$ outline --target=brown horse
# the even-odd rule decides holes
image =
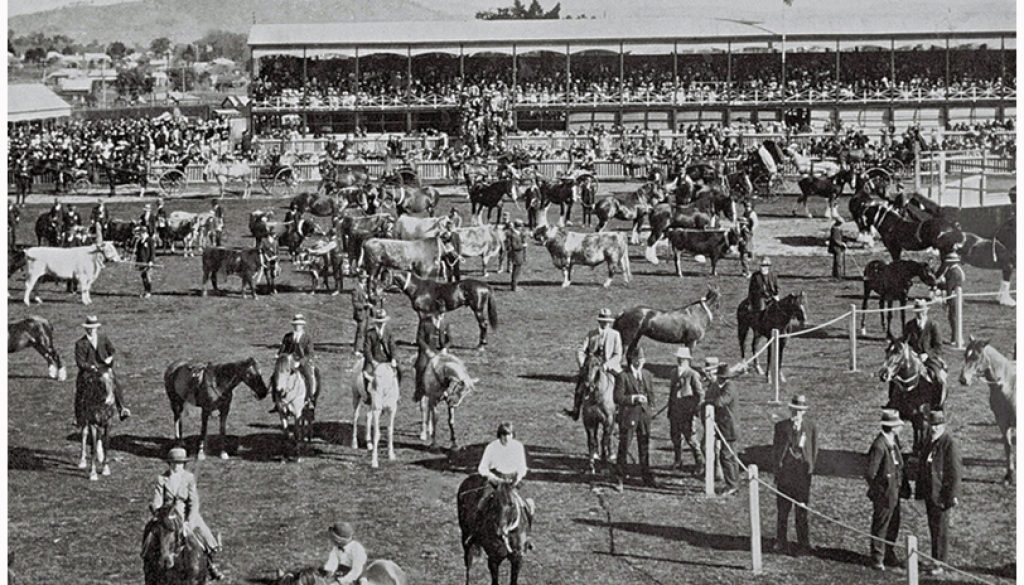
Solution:
[[[466,573],[466,585],[469,585],[471,568],[474,557],[482,550],[486,554],[492,585],[498,585],[499,570],[502,562],[507,558],[511,564],[510,585],[517,585],[523,556],[528,547],[529,536],[532,526],[532,515],[527,504],[518,494],[511,482],[504,482],[494,487],[486,501],[481,503],[488,491],[487,478],[474,473],[465,479],[458,488],[457,502],[458,518],[461,531]]]
[[[67,380],[67,372],[54,345],[53,329],[49,321],[41,317],[34,316],[8,324],[8,354],[12,353],[31,347],[44,357],[48,366],[48,376],[59,381]]]
[[[691,211],[666,203],[661,203],[654,206],[650,211],[648,215],[651,227],[651,231],[647,241],[647,247],[644,253],[645,258],[652,264],[658,264],[657,252],[655,246],[669,228],[698,229],[710,228],[713,224],[711,215],[698,211]]]
[[[216,364],[180,360],[172,362],[167,368],[164,375],[165,388],[173,414],[176,440],[182,441],[182,416],[186,403],[201,408],[201,431],[197,459],[205,459],[205,453],[208,419],[213,411],[219,411],[221,443],[221,459],[229,458],[226,448],[226,420],[229,413],[234,389],[239,383],[245,383],[255,394],[257,400],[262,400],[268,393],[268,388],[262,378],[258,364],[253,357],[241,361]]]
[[[751,348],[752,353],[756,353],[757,341],[761,338],[770,338],[772,329],[777,330],[781,333],[787,333],[791,331],[794,318],[802,328],[807,319],[806,302],[805,294],[801,292],[788,295],[777,302],[770,303],[762,312],[751,312],[748,298],[741,302],[737,309],[737,332],[739,344],[741,351],[741,358],[745,358],[744,346],[748,330],[752,331]],[[780,369],[779,374],[780,382],[786,382],[781,369],[782,360],[787,337],[779,337],[779,359]],[[762,370],[758,359],[754,359],[755,370],[760,374]],[[773,348],[769,348],[768,359],[771,364]]]
[[[964,356],[964,363],[960,377],[960,384],[970,387],[976,374],[989,386],[989,405],[999,429],[1006,459],[1006,473],[1004,477],[1004,485],[1013,485],[1015,477],[1016,399],[1015,394],[1016,364],[1002,355],[984,339],[975,339],[972,335],[968,341]]]
[[[334,198],[317,193],[305,192],[298,195],[291,200],[290,205],[296,206],[296,209],[303,213],[307,213],[320,217],[333,217],[337,212],[337,204]]]
[[[1015,221],[1012,216],[1008,221],[1003,224],[992,238],[984,238],[969,232],[964,233],[964,242],[961,248],[960,255],[965,263],[983,269],[995,269],[1001,271],[1001,281],[998,301],[1001,305],[1012,306],[1016,304],[1009,291],[1011,286],[1016,260],[1015,235]]]
[[[866,311],[871,293],[876,293],[879,298],[879,309],[888,308],[895,302],[901,307],[906,307],[914,278],[918,278],[924,284],[933,288],[937,283],[935,275],[927,263],[905,260],[896,261],[888,264],[881,260],[873,260],[867,264],[864,270],[864,288],[862,310]],[[888,311],[880,312],[880,319],[887,335],[890,333],[893,313]],[[868,314],[864,312],[861,320],[860,335],[867,335],[865,323]],[[901,325],[905,325],[905,310],[900,310]]]
[[[145,585],[205,585],[208,574],[208,557],[203,546],[193,532],[185,530],[185,521],[177,512],[173,501],[156,512],[156,517],[146,526],[142,553]]]
[[[889,385],[889,399],[886,407],[896,409],[904,420],[910,420],[913,428],[913,453],[919,454],[929,436],[928,415],[932,410],[942,410],[946,399],[945,390],[942,386],[926,378],[926,368],[924,363],[906,341],[890,336],[883,364],[878,372],[879,380]]]
[[[614,394],[615,378],[603,369],[601,360],[589,357],[581,371],[585,385],[585,393],[581,411],[581,417],[587,435],[589,471],[592,475],[597,472],[596,464],[599,459],[604,466],[608,464],[611,451],[611,441],[615,424],[616,407],[613,394]]]
[[[617,317],[612,326],[621,334],[625,356],[633,351],[643,336],[662,343],[687,345],[693,351],[697,342],[703,338],[714,317],[714,311],[718,308],[720,295],[718,289],[710,286],[704,297],[680,309],[664,311],[643,306],[637,306],[625,311]]]
[[[452,283],[441,283],[428,279],[419,277],[411,272],[404,274],[393,274],[392,285],[399,287],[410,300],[413,308],[421,316],[437,312],[446,313],[468,305],[472,309],[477,319],[480,332],[479,348],[486,347],[488,328],[496,329],[498,325],[498,315],[493,291],[487,283],[472,279],[467,279]]]

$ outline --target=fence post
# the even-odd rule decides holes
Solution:
[[[955,336],[956,345],[957,349],[964,349],[963,320],[963,292],[962,287],[957,287],[955,290],[955,323],[956,327]]]
[[[704,412],[705,448],[705,495],[708,497],[714,497],[715,493],[715,461],[716,455],[715,451],[714,412],[714,407],[706,404]]]
[[[914,191],[918,193],[922,192],[922,180],[921,176],[922,170],[922,165],[920,147],[917,141],[914,141],[913,147],[914,155]]]
[[[918,585],[919,573],[918,540],[913,534],[907,536],[907,573],[909,585]]]
[[[771,361],[769,365],[770,369],[770,380],[775,394],[773,404],[780,404],[780,380],[779,331],[774,328],[771,333]]]
[[[857,326],[857,308],[856,304],[850,304],[850,310],[849,333],[850,357],[850,372],[857,372],[857,337],[858,333]]]
[[[937,203],[941,206],[942,199],[946,188],[946,155],[945,151],[939,151],[937,161],[938,170],[938,190]]]
[[[750,508],[752,569],[755,574],[760,574],[762,570],[761,529],[759,502],[759,494],[758,471],[757,465],[751,464],[748,468],[748,476],[749,482],[748,487]]]

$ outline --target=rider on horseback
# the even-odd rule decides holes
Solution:
[[[598,328],[590,331],[577,353],[579,372],[574,394],[573,410],[564,412],[574,420],[578,420],[584,397],[584,393],[587,382],[586,377],[590,359],[597,359],[601,361],[603,370],[617,374],[621,372],[621,366],[623,350],[621,337],[618,331],[610,326],[614,319],[609,309],[605,308],[598,313]]]
[[[166,460],[170,468],[159,476],[150,507],[151,512],[155,515],[166,506],[173,506],[183,522],[183,529],[186,535],[191,533],[204,548],[208,558],[208,570],[210,578],[214,580],[222,580],[224,576],[215,563],[215,557],[220,551],[219,543],[201,516],[199,511],[200,505],[195,476],[184,468],[188,458],[186,450],[180,446],[170,449]],[[148,538],[153,528],[152,520],[144,530],[143,548],[144,557],[150,544]]]
[[[291,321],[293,331],[289,332],[283,337],[277,356],[279,358],[284,355],[291,355],[297,364],[296,368],[300,373],[303,379],[312,403],[316,405],[318,389],[316,385],[316,378],[312,361],[314,357],[314,348],[313,343],[309,335],[305,333],[306,320],[302,314],[296,314]],[[275,392],[275,403],[277,400],[277,394],[281,392],[278,386],[279,381],[275,379],[272,384]],[[277,406],[270,412],[277,412]]]
[[[945,362],[942,358],[942,339],[936,323],[928,319],[928,304],[924,301],[919,299],[914,302],[913,311],[916,317],[906,325],[903,340],[917,353],[924,363],[928,377],[935,383],[940,386],[941,396],[945,396],[945,387],[947,375]]]
[[[78,371],[76,382],[76,398],[75,402],[76,420],[81,420],[81,410],[80,397],[84,395],[86,380],[85,376],[86,372],[99,372],[101,368],[110,369],[113,375],[113,362],[115,350],[107,336],[99,334],[98,329],[101,324],[96,316],[88,316],[82,326],[86,331],[85,335],[78,340],[75,345],[75,358]],[[130,415],[130,411],[125,405],[120,385],[116,376],[113,376],[113,390],[115,405],[118,410],[120,419],[125,421]]]
[[[477,469],[478,474],[489,480],[482,487],[483,493],[478,501],[477,513],[486,509],[491,497],[499,484],[508,483],[517,491],[528,470],[524,445],[514,438],[514,430],[512,422],[504,421],[499,424],[496,434],[497,438],[486,446]],[[532,499],[522,500],[516,492],[515,499],[521,503],[528,517],[532,519],[534,511]],[[532,548],[528,542],[526,548]]]
[[[363,376],[367,383],[373,383],[376,366],[382,363],[389,363],[394,368],[397,380],[401,383],[401,373],[397,363],[394,338],[391,329],[384,327],[389,318],[385,309],[381,308],[372,319],[374,326],[367,331],[365,338],[363,352],[364,359]]]
[[[772,262],[770,258],[765,257],[761,260],[759,272],[753,274],[750,279],[747,299],[750,306],[751,311],[757,313],[764,311],[768,305],[779,300],[779,288],[776,275],[771,270]]]
[[[347,522],[337,522],[327,530],[333,545],[327,560],[321,569],[329,577],[334,577],[333,583],[344,585],[344,584],[361,582],[361,578],[367,562],[367,554],[363,545],[354,539],[354,528]]]

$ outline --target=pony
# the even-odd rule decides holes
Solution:
[[[101,367],[97,370],[80,370],[80,378],[76,385],[75,402],[76,422],[81,430],[81,453],[78,469],[90,469],[89,481],[98,481],[97,465],[102,466],[102,475],[107,476],[111,473],[104,446],[108,440],[110,420],[115,415],[114,378],[113,369]],[[87,443],[91,443],[93,457],[87,462]]]
[[[294,205],[299,212],[306,213],[306,212],[319,217],[332,217],[337,214],[338,209],[338,205],[335,199],[328,196],[324,196],[318,193],[304,192],[291,199],[290,206]]]
[[[621,313],[614,321],[612,327],[619,332],[622,339],[625,356],[633,351],[643,336],[658,342],[688,346],[692,351],[708,330],[720,303],[720,294],[717,288],[710,286],[703,297],[679,309],[669,310],[661,310],[643,306],[635,306]]]
[[[907,260],[899,260],[888,264],[881,260],[873,260],[866,265],[863,276],[864,290],[863,294],[862,311],[866,311],[871,293],[876,293],[879,298],[879,309],[889,309],[895,301],[900,308],[901,326],[905,326],[905,311],[914,277],[927,286],[934,287],[937,283],[936,276],[927,263]],[[880,311],[880,322],[887,335],[890,334],[893,314],[888,311]],[[866,325],[867,313],[863,312],[861,320],[860,335],[867,335]]]
[[[178,513],[173,501],[156,511],[154,520],[146,526],[142,553],[145,585],[162,585],[169,584],[202,585],[206,584],[208,573],[208,558],[203,546],[192,532],[185,527],[185,521]]]
[[[445,313],[464,307],[470,307],[476,317],[480,333],[478,348],[486,347],[488,330],[498,328],[498,316],[496,302],[493,290],[487,283],[472,279],[467,279],[452,283],[441,283],[415,275],[408,271],[404,276],[400,273],[392,274],[392,285],[398,287],[409,299],[413,308],[421,318],[425,315],[438,311]]]
[[[364,585],[407,585],[408,578],[404,570],[392,561],[384,559],[377,559],[367,563],[358,582]],[[276,585],[334,585],[337,581],[332,577],[322,574],[320,566],[287,573],[279,570],[277,576],[277,580],[272,583]]]
[[[501,217],[504,199],[507,195],[513,202],[517,202],[517,192],[515,188],[515,181],[510,179],[503,179],[487,184],[478,182],[471,185],[468,190],[471,206],[471,214],[476,217],[477,223],[483,224],[482,211],[487,208],[487,222],[491,222],[491,214],[496,208],[498,221]]]
[[[875,228],[879,234],[883,243],[893,260],[899,260],[903,250],[917,251],[935,247],[943,256],[964,242],[964,235],[958,225],[937,217],[928,218],[923,221],[915,221],[904,219],[887,205],[877,203],[867,205],[863,213],[866,224]]]
[[[607,467],[611,451],[611,441],[615,424],[616,407],[614,399],[615,378],[604,370],[599,359],[588,358],[581,374],[584,380],[585,392],[581,410],[581,417],[587,437],[589,472],[595,475],[597,460]]]
[[[8,324],[8,354],[13,353],[31,347],[44,357],[47,363],[49,377],[64,382],[67,378],[67,371],[54,344],[53,328],[49,321],[39,316],[31,316],[28,318]]]
[[[639,233],[652,205],[658,201],[660,197],[655,184],[648,182],[643,185],[634,192],[629,202],[624,202],[613,196],[603,198],[596,203],[595,210],[598,221],[596,231],[604,231],[612,218],[633,222],[630,238],[630,243],[635,245],[639,244],[640,238]],[[589,226],[589,221],[584,223]]]
[[[299,363],[290,353],[277,356],[271,380],[271,391],[286,440],[291,439],[291,451],[293,459],[298,462],[303,443],[312,441],[312,425],[315,419],[315,410],[322,382],[319,368],[313,365],[313,374],[317,387],[317,392],[311,394],[299,369]]]
[[[804,291],[785,296],[776,303],[769,304],[764,311],[754,312],[750,310],[749,298],[739,304],[736,311],[738,341],[741,351],[741,358],[745,358],[745,343],[747,332],[752,330],[751,349],[752,353],[756,353],[757,342],[761,337],[770,338],[772,329],[776,329],[781,333],[789,333],[792,329],[792,322],[795,318],[802,328],[807,320],[806,299]],[[781,368],[786,341],[786,337],[779,337],[779,382],[786,382]],[[759,374],[763,373],[759,360],[754,358],[755,371]],[[768,364],[772,362],[774,349],[769,347]]]
[[[1001,278],[999,294],[999,304],[1006,306],[1015,306],[1015,302],[1009,292],[1012,281],[1016,258],[1015,237],[1015,219],[1012,217],[1000,227],[992,238],[984,238],[969,232],[964,232],[964,242],[960,250],[960,255],[964,262],[973,266],[984,269],[996,269],[1001,271]]]
[[[532,527],[532,519],[528,503],[523,501],[511,483],[504,482],[496,486],[487,501],[481,506],[481,501],[485,496],[488,479],[475,473],[465,479],[459,486],[456,501],[466,569],[466,585],[469,585],[470,571],[474,557],[482,551],[486,554],[492,585],[497,585],[501,562],[508,559],[511,566],[510,585],[516,585]]]
[[[209,417],[216,410],[219,414],[221,446],[220,458],[226,461],[229,457],[226,447],[226,421],[230,410],[234,389],[242,382],[251,389],[258,400],[262,400],[268,393],[268,388],[264,382],[256,359],[251,357],[242,361],[219,363],[206,363],[194,361],[178,360],[170,363],[164,373],[165,391],[168,397],[174,420],[175,439],[180,442],[183,436],[182,416],[187,404],[201,408],[201,428],[196,460],[205,460],[206,441]]]
[[[430,449],[434,451],[437,447],[436,437],[437,415],[437,407],[443,401],[447,407],[448,425],[450,433],[451,451],[457,451],[458,447],[455,430],[455,410],[466,396],[473,392],[479,379],[470,377],[465,365],[461,359],[449,353],[437,353],[430,360],[424,373],[424,394],[420,402],[422,420],[420,441],[430,440]]]
[[[975,339],[972,335],[968,340],[964,356],[964,362],[959,379],[962,386],[970,386],[976,374],[986,382],[989,388],[989,404],[999,429],[1006,459],[1006,472],[1003,482],[1008,486],[1014,483],[1015,475],[1016,400],[1015,395],[1016,365],[1014,361],[1008,359],[990,345],[988,339]]]
[[[946,398],[944,390],[925,376],[925,365],[919,356],[906,341],[889,336],[884,361],[878,372],[880,381],[889,385],[889,398],[885,408],[897,409],[902,419],[911,421],[913,429],[913,453],[919,454],[929,436],[929,430],[927,420],[929,412],[942,409]]]
[[[852,170],[848,168],[844,168],[833,175],[827,176],[806,176],[800,179],[797,184],[801,193],[794,205],[802,206],[805,217],[810,218],[811,214],[808,208],[808,199],[813,195],[824,197],[828,200],[827,207],[823,217],[827,219],[841,219],[837,204],[837,198],[842,195],[846,185],[853,186],[855,176]],[[797,207],[793,208],[793,214],[797,215]]]
[[[247,198],[251,195],[252,181],[252,174],[250,165],[244,161],[228,161],[224,162],[213,159],[204,167],[203,174],[204,181],[212,176],[218,184],[220,197],[224,197],[224,190],[226,185],[232,182],[240,182],[244,184],[243,198]]]
[[[381,363],[375,367],[372,381],[364,382],[363,368],[365,358],[359,358],[353,366],[349,374],[353,409],[351,447],[358,450],[358,430],[359,412],[362,405],[366,405],[368,409],[366,417],[366,449],[371,452],[371,468],[379,468],[378,449],[381,416],[386,415],[388,420],[388,436],[387,440],[388,460],[392,461],[396,459],[394,448],[394,420],[397,410],[400,392],[397,374],[389,363]]]

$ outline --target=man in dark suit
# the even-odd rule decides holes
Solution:
[[[356,355],[362,355],[365,343],[365,339],[367,331],[367,321],[370,313],[374,305],[367,292],[367,288],[365,275],[360,271],[356,277],[356,283],[351,293],[351,297],[353,310],[353,318],[356,323],[355,337],[353,343],[353,350]]]
[[[157,216],[152,213],[150,204],[144,204],[144,210],[139,220],[141,226],[147,230],[151,238],[157,234]]]
[[[638,459],[644,486],[657,487],[649,462],[650,423],[654,410],[653,380],[650,373],[643,370],[643,359],[642,350],[636,349],[627,356],[628,368],[617,376],[614,392],[614,401],[618,411],[619,441],[616,465],[616,490],[621,492],[626,474],[626,466],[631,439],[635,432],[637,440]]]
[[[507,240],[506,245],[508,252],[508,260],[511,266],[511,289],[514,293],[517,289],[519,276],[522,267],[525,263],[526,245],[526,239],[524,235],[520,230],[523,224],[520,220],[517,220],[507,225]]]
[[[214,245],[218,246],[222,246],[222,241],[224,225],[224,220],[225,216],[223,207],[219,198],[211,199],[211,208],[214,218],[214,232],[212,235],[214,241]]]
[[[305,332],[306,321],[303,315],[297,313],[291,321],[293,330],[284,335],[277,356],[290,355],[297,361],[299,371],[303,378],[309,394],[315,404],[318,392],[312,359],[314,355],[314,344],[309,334]],[[273,387],[277,386],[276,379]]]
[[[82,326],[87,332],[75,343],[75,359],[78,370],[76,381],[75,408],[76,420],[80,423],[83,416],[81,400],[85,389],[85,373],[109,369],[113,372],[114,347],[107,336],[99,333],[98,330],[101,324],[96,316],[88,316]],[[120,419],[124,420],[130,416],[130,412],[125,404],[118,378],[114,376],[113,392]]]
[[[152,239],[145,229],[136,229],[136,233],[138,240],[136,245],[135,256],[136,268],[139,270],[144,290],[140,296],[143,298],[150,298],[152,291],[152,284],[150,276],[154,261],[155,253]]]
[[[809,407],[805,395],[800,394],[793,397],[789,406],[792,416],[788,419],[778,422],[774,427],[773,450],[773,465],[777,488],[783,494],[804,505],[808,504],[812,477],[818,452],[816,437],[816,428],[813,421],[807,419],[805,414]],[[778,494],[777,499],[777,535],[774,548],[778,552],[788,552],[789,547],[787,535],[789,513],[793,507],[793,501]],[[797,506],[795,513],[795,520],[799,552],[811,552],[807,508]]]
[[[706,357],[705,362],[705,374],[707,383],[706,402],[714,407],[715,424],[721,433],[716,435],[721,447],[718,451],[724,484],[723,488],[717,495],[724,497],[735,494],[738,490],[739,466],[736,451],[736,443],[738,436],[732,413],[735,401],[730,386],[730,380],[737,372],[726,364],[719,363],[716,357]]]
[[[753,274],[750,278],[748,292],[748,301],[752,312],[763,312],[769,303],[777,301],[779,297],[779,289],[776,275],[771,270],[772,262],[770,258],[765,257],[761,259],[759,272]]]
[[[898,431],[903,423],[895,411],[885,410],[882,415],[882,429],[872,443],[868,453],[868,464],[864,476],[868,484],[867,495],[873,506],[871,532],[872,536],[894,542],[898,539],[901,518],[901,498],[909,498],[911,494],[908,474],[900,443]],[[886,566],[903,567],[892,545],[884,545],[884,556],[882,543],[871,539],[870,552],[873,568],[882,572]]]
[[[418,351],[415,366],[415,388],[412,402],[418,402],[423,397],[425,390],[423,379],[430,361],[438,352],[446,352],[450,344],[450,338],[448,324],[444,321],[442,312],[436,312],[420,320],[417,332],[417,343]]]
[[[946,381],[946,365],[942,358],[942,338],[936,323],[928,318],[928,306],[925,301],[918,299],[914,301],[913,310],[915,318],[906,325],[904,332],[904,339],[924,362],[930,378],[944,388]]]
[[[702,473],[704,466],[703,454],[700,445],[694,438],[694,418],[700,416],[699,407],[703,399],[703,386],[698,372],[689,366],[692,357],[688,347],[682,345],[675,353],[678,365],[671,382],[668,406],[668,416],[670,424],[670,437],[673,447],[674,458],[673,467],[681,470],[683,466],[682,459],[682,445],[684,438],[695,460],[695,473]]]
[[[399,382],[401,381],[401,372],[398,366],[396,355],[395,343],[391,329],[386,327],[389,317],[384,309],[379,309],[371,320],[374,326],[367,331],[365,338],[363,353],[365,359],[363,372],[366,379],[372,380],[376,366],[382,363],[390,363],[394,369]]]
[[[931,430],[931,438],[922,451],[917,486],[917,497],[925,499],[931,542],[931,556],[939,561],[946,562],[948,550],[948,538],[949,520],[952,509],[957,505],[961,490],[962,462],[958,444],[946,428],[943,411],[931,411],[928,420]],[[941,565],[936,565],[928,572],[932,575],[940,575],[943,571]]]
[[[833,256],[832,269],[832,278],[838,279],[845,277],[845,270],[841,270],[841,264],[847,247],[843,239],[841,228],[843,221],[837,218],[830,230],[830,234],[828,242],[828,252]]]

